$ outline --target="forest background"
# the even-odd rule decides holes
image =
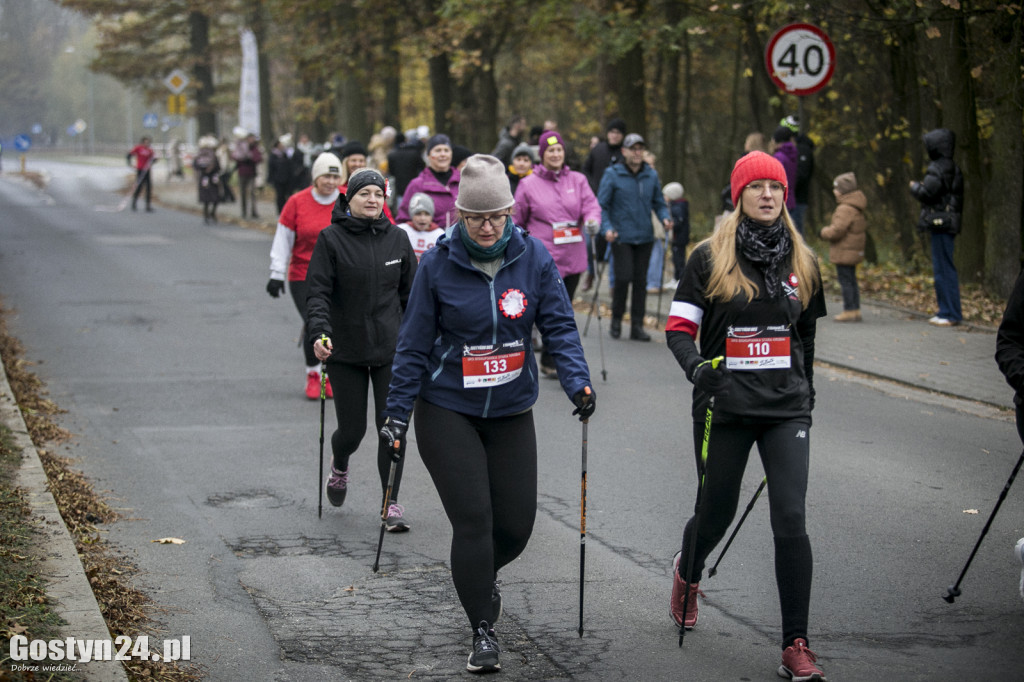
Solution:
[[[896,261],[910,274],[931,270],[926,236],[916,231],[918,206],[906,186],[922,176],[928,161],[920,137],[931,128],[946,127],[957,133],[956,159],[965,175],[965,220],[955,255],[962,279],[1005,298],[1020,270],[1024,205],[1024,17],[1020,2],[941,0],[853,0],[706,2],[659,0],[507,0],[151,0],[0,0],[0,91],[7,93],[0,122],[3,140],[52,108],[53,96],[83,90],[82,78],[68,83],[66,44],[75,27],[87,21],[92,39],[89,68],[107,86],[88,85],[97,131],[105,126],[124,132],[115,115],[102,119],[111,80],[146,102],[164,102],[168,93],[162,80],[176,67],[189,73],[189,111],[201,134],[227,135],[237,121],[242,27],[254,31],[260,50],[261,129],[264,141],[288,131],[322,141],[335,131],[365,142],[385,124],[402,130],[425,124],[475,151],[490,152],[509,117],[522,113],[532,126],[553,117],[572,146],[584,155],[592,136],[603,136],[606,120],[619,116],[647,139],[663,181],[682,181],[690,203],[695,238],[709,233],[728,175],[748,133],[758,130],[769,137],[785,115],[802,112],[802,131],[816,143],[816,169],[807,230],[811,242],[833,208],[832,177],[853,170],[867,196],[870,231],[882,259]],[[787,95],[773,84],[764,66],[764,49],[775,31],[796,21],[815,24],[827,32],[836,50],[835,74],[826,88],[802,98]]]

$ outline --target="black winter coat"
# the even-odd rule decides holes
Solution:
[[[347,202],[343,194],[334,208],[331,224],[320,232],[313,250],[307,273],[307,333],[312,341],[325,335],[331,339],[334,350],[328,361],[369,366],[390,365],[393,359],[400,325],[416,270],[417,260],[408,236],[383,216],[373,219],[355,218],[347,213]]]
[[[947,129],[936,129],[926,133],[923,139],[930,161],[923,180],[911,183],[911,193],[923,205],[917,226],[919,230],[933,229],[933,218],[936,213],[946,213],[961,214],[963,209],[963,176],[953,160],[955,145],[955,133]],[[955,222],[955,227],[941,231],[956,234],[961,230],[959,217]]]

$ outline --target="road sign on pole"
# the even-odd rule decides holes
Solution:
[[[142,121],[143,127],[149,129],[158,127],[159,123],[159,116],[155,113],[150,112],[145,114],[144,115]]]
[[[28,151],[32,145],[31,138],[27,135],[23,134],[19,134],[14,137],[14,146],[16,150],[21,152]]]
[[[188,85],[190,80],[185,72],[180,69],[174,69],[164,80],[163,82],[173,94],[177,95],[183,92]]]
[[[765,52],[765,63],[768,74],[778,87],[793,95],[802,96],[812,94],[825,86],[832,77],[835,66],[835,49],[826,33],[817,26],[804,23],[796,23],[781,28],[771,37]]]

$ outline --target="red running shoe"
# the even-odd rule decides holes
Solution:
[[[790,679],[796,682],[812,681],[827,682],[825,674],[815,666],[816,656],[806,645],[806,641],[799,637],[794,643],[783,651],[782,664],[778,670],[779,676]]]
[[[330,381],[329,376],[328,376],[325,383],[326,391],[326,398],[333,399],[333,393]]]
[[[686,607],[686,616],[685,629],[692,630],[696,625],[698,618],[698,606],[697,595],[706,596],[699,588],[699,583],[688,585],[680,576],[678,571],[681,555],[681,551],[674,556],[672,568],[673,576],[673,586],[670,607],[670,614],[674,622],[678,627],[683,625],[683,617],[684,595],[688,594],[689,602]]]
[[[305,392],[307,399],[312,400],[316,400],[320,398],[320,373],[316,371],[311,371],[307,373],[307,380]]]

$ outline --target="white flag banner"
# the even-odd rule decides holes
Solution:
[[[254,33],[248,29],[241,29],[240,33],[242,56],[238,117],[239,125],[249,131],[260,136],[260,103],[257,43]]]

